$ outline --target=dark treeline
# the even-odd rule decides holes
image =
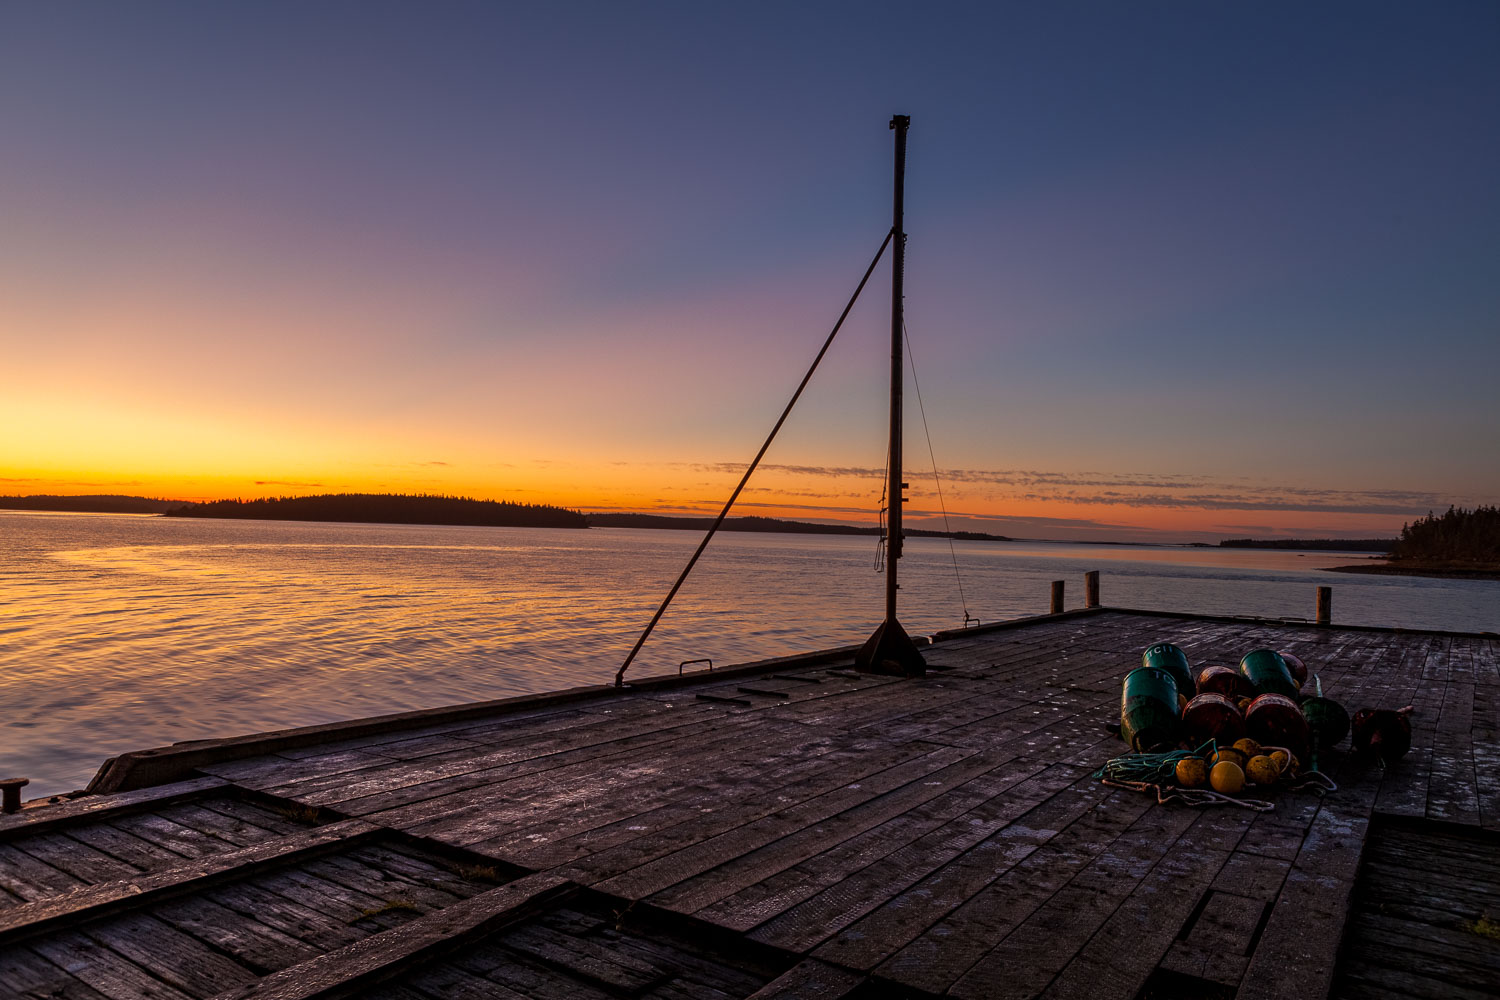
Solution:
[[[785,520],[760,516],[727,517],[719,530],[730,531],[826,534],[876,536],[882,532],[878,527],[867,527],[823,524]],[[703,517],[673,517],[658,515],[627,513],[596,513],[585,515],[590,526],[706,531],[714,519]],[[960,531],[951,532],[906,528],[903,533],[908,536],[947,537],[964,540],[1009,541],[1008,537],[983,533]]]
[[[1219,547],[1291,550],[1310,550],[1391,552],[1397,544],[1397,539],[1269,539],[1261,540],[1245,538],[1221,540]]]
[[[1442,515],[1429,515],[1404,527],[1392,555],[1393,564],[1426,564],[1500,566],[1500,509],[1495,506],[1479,506],[1472,510],[1452,507]]]
[[[182,505],[183,501],[119,495],[86,495],[80,496],[32,495],[0,497],[0,509],[31,511],[49,511],[103,513],[161,513]]]
[[[375,494],[332,494],[315,496],[267,498],[252,500],[225,500],[179,506],[165,512],[166,516],[187,517],[411,524],[586,528],[588,524],[579,512],[551,506],[435,495]]]

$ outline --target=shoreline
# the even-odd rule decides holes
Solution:
[[[1469,568],[1441,566],[1400,566],[1385,562],[1368,565],[1354,565],[1323,568],[1327,572],[1388,576],[1409,576],[1448,579],[1483,580],[1500,580],[1500,567]]]

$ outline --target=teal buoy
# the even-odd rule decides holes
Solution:
[[[1280,654],[1268,648],[1252,650],[1242,658],[1239,665],[1240,672],[1254,689],[1257,694],[1277,694],[1295,700],[1300,691],[1288,666]]]
[[[1314,676],[1315,695],[1303,700],[1300,707],[1311,737],[1310,770],[1318,770],[1318,756],[1320,752],[1328,750],[1340,743],[1350,731],[1350,719],[1348,713],[1340,704],[1322,695],[1320,678]]]
[[[1182,737],[1176,683],[1171,672],[1154,667],[1142,667],[1127,673],[1122,686],[1120,736],[1135,752],[1152,752],[1175,747]]]
[[[1177,692],[1191,699],[1198,691],[1187,656],[1181,648],[1171,643],[1157,643],[1147,648],[1142,654],[1142,666],[1165,670],[1171,674],[1176,685]]]

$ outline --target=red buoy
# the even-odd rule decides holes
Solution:
[[[1308,669],[1303,661],[1293,653],[1282,652],[1281,656],[1286,663],[1299,689],[1305,685],[1308,677]]]
[[[1199,675],[1197,685],[1199,692],[1210,692],[1234,698],[1250,693],[1248,686],[1236,670],[1226,666],[1219,665],[1206,667]]]
[[[1197,747],[1211,739],[1216,740],[1218,747],[1228,747],[1246,735],[1246,721],[1230,697],[1211,692],[1197,695],[1183,708],[1182,719],[1183,728],[1191,747]]]
[[[1254,699],[1244,713],[1245,723],[1249,736],[1264,745],[1286,748],[1300,759],[1307,760],[1310,746],[1310,730],[1298,704],[1292,699],[1281,694],[1267,693]]]

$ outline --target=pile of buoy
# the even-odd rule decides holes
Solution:
[[[1349,715],[1341,705],[1322,696],[1321,685],[1314,677],[1315,694],[1302,694],[1308,679],[1307,666],[1295,655],[1266,648],[1253,649],[1242,657],[1236,669],[1220,665],[1208,665],[1195,676],[1184,651],[1173,643],[1157,643],[1143,651],[1141,667],[1128,673],[1123,682],[1119,734],[1134,752],[1111,760],[1099,773],[1104,780],[1132,787],[1154,788],[1164,802],[1170,790],[1183,790],[1182,798],[1199,802],[1266,793],[1279,786],[1314,784],[1326,791],[1334,785],[1317,770],[1318,754],[1340,743],[1350,731]],[[1254,801],[1253,808],[1270,808],[1270,803]]]
[[[1249,737],[1243,737],[1230,747],[1212,750],[1212,756],[1187,755],[1175,762],[1173,777],[1179,786],[1185,788],[1210,787],[1221,794],[1238,795],[1249,785],[1269,787],[1296,776],[1300,771],[1300,762],[1287,748],[1263,746]]]

